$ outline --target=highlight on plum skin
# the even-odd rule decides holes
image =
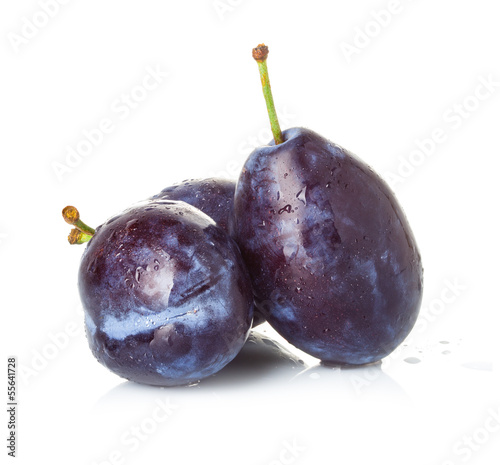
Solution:
[[[159,193],[149,198],[149,200],[176,200],[183,201],[199,209],[210,217],[225,231],[229,233],[230,225],[233,219],[234,194],[236,185],[235,181],[221,178],[207,178],[203,179],[191,179],[166,187]],[[265,322],[265,318],[257,306],[254,309],[253,328]]]

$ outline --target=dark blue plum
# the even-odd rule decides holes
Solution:
[[[191,179],[165,188],[158,194],[150,198],[150,200],[176,200],[183,201],[197,208],[209,216],[222,228],[227,232],[229,228],[229,223],[232,217],[233,203],[236,184],[232,181],[220,178],[207,178],[205,179]],[[265,321],[264,317],[260,311],[255,307],[253,323],[253,327],[260,325]]]
[[[183,201],[197,208],[209,216],[221,227],[226,231],[228,230],[228,224],[232,211],[235,188],[235,182],[229,180],[218,178],[208,178],[206,179],[191,179],[165,188],[158,194],[150,198],[150,200],[176,200]]]
[[[284,143],[257,148],[246,161],[236,188],[232,229],[251,275],[257,305],[271,325],[293,345],[326,362],[336,364],[363,364],[378,361],[396,348],[409,333],[416,320],[421,302],[423,273],[420,255],[407,219],[389,187],[369,166],[349,152],[307,129],[293,128],[283,132]]]
[[[84,252],[79,271],[79,289],[84,309],[87,335],[91,350],[99,362],[115,373],[130,380],[151,385],[171,386],[189,384],[216,373],[235,357],[247,339],[253,316],[253,299],[249,277],[236,244],[211,218],[184,202],[158,200],[139,204],[112,218],[99,227]]]

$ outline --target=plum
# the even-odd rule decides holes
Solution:
[[[370,167],[351,153],[308,129],[294,128],[281,132],[273,111],[266,65],[267,47],[259,46],[254,52],[254,58],[258,61],[275,141],[269,145],[255,149],[247,159],[237,183],[234,204],[234,220],[231,227],[251,275],[257,307],[274,329],[295,346],[327,363],[338,364],[364,364],[378,361],[396,348],[409,333],[417,318],[422,296],[423,269],[419,252],[408,221],[390,188]]]
[[[293,128],[283,132],[283,144],[256,149],[246,162],[237,186],[235,201],[235,236],[253,280],[257,305],[271,325],[287,340],[306,352],[327,362],[357,364],[376,361],[388,354],[406,337],[416,320],[422,296],[422,272],[421,261],[414,237],[404,214],[386,183],[358,158],[309,130]]]
[[[153,385],[168,386],[189,384],[216,373],[234,358],[245,343],[250,330],[253,314],[253,300],[249,277],[236,244],[211,218],[184,202],[176,201],[156,200],[139,204],[112,218],[96,229],[82,257],[78,282],[85,315],[86,331],[90,347],[97,360],[116,374],[133,381]]]

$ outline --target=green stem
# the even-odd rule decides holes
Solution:
[[[80,220],[79,220],[74,223],[74,226],[85,234],[92,236],[95,234],[95,229],[92,228]]]
[[[62,214],[65,221],[69,224],[73,225],[79,230],[87,235],[93,236],[95,234],[95,230],[80,220],[80,215],[78,211],[74,206],[68,206],[63,209]]]
[[[266,103],[268,113],[274,140],[276,145],[280,144],[284,142],[277,115],[271,90],[268,70],[267,65],[268,47],[261,43],[259,46],[253,49],[253,57],[257,62],[259,70],[263,92]]]

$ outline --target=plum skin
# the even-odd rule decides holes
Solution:
[[[210,217],[223,229],[227,232],[229,231],[229,225],[232,220],[234,197],[236,182],[221,178],[206,178],[204,179],[191,179],[166,187],[159,193],[149,198],[149,200],[174,200],[183,201],[197,208]],[[253,328],[265,322],[265,319],[261,312],[256,308],[254,308]]]
[[[159,193],[151,197],[150,200],[176,200],[183,201],[197,208],[210,217],[221,227],[228,232],[228,225],[232,212],[235,188],[235,182],[233,181],[221,178],[207,178],[205,179],[190,179],[174,185],[166,187]]]
[[[86,332],[91,350],[99,362],[118,375],[136,382],[153,385],[168,386],[189,384],[216,373],[236,356],[248,337],[253,315],[253,298],[248,274],[236,245],[232,239],[206,215],[184,202],[158,200],[134,207],[109,220],[98,228],[83,254],[79,270],[79,290],[85,313]]]
[[[359,365],[377,361],[391,353],[410,332],[417,318],[422,298],[423,271],[419,252],[408,222],[391,189],[372,169],[354,155],[310,130],[302,128],[292,128],[283,132],[284,143],[257,148],[248,158],[237,183],[231,232],[236,239],[251,275],[257,307],[273,327],[293,345],[327,363]]]

